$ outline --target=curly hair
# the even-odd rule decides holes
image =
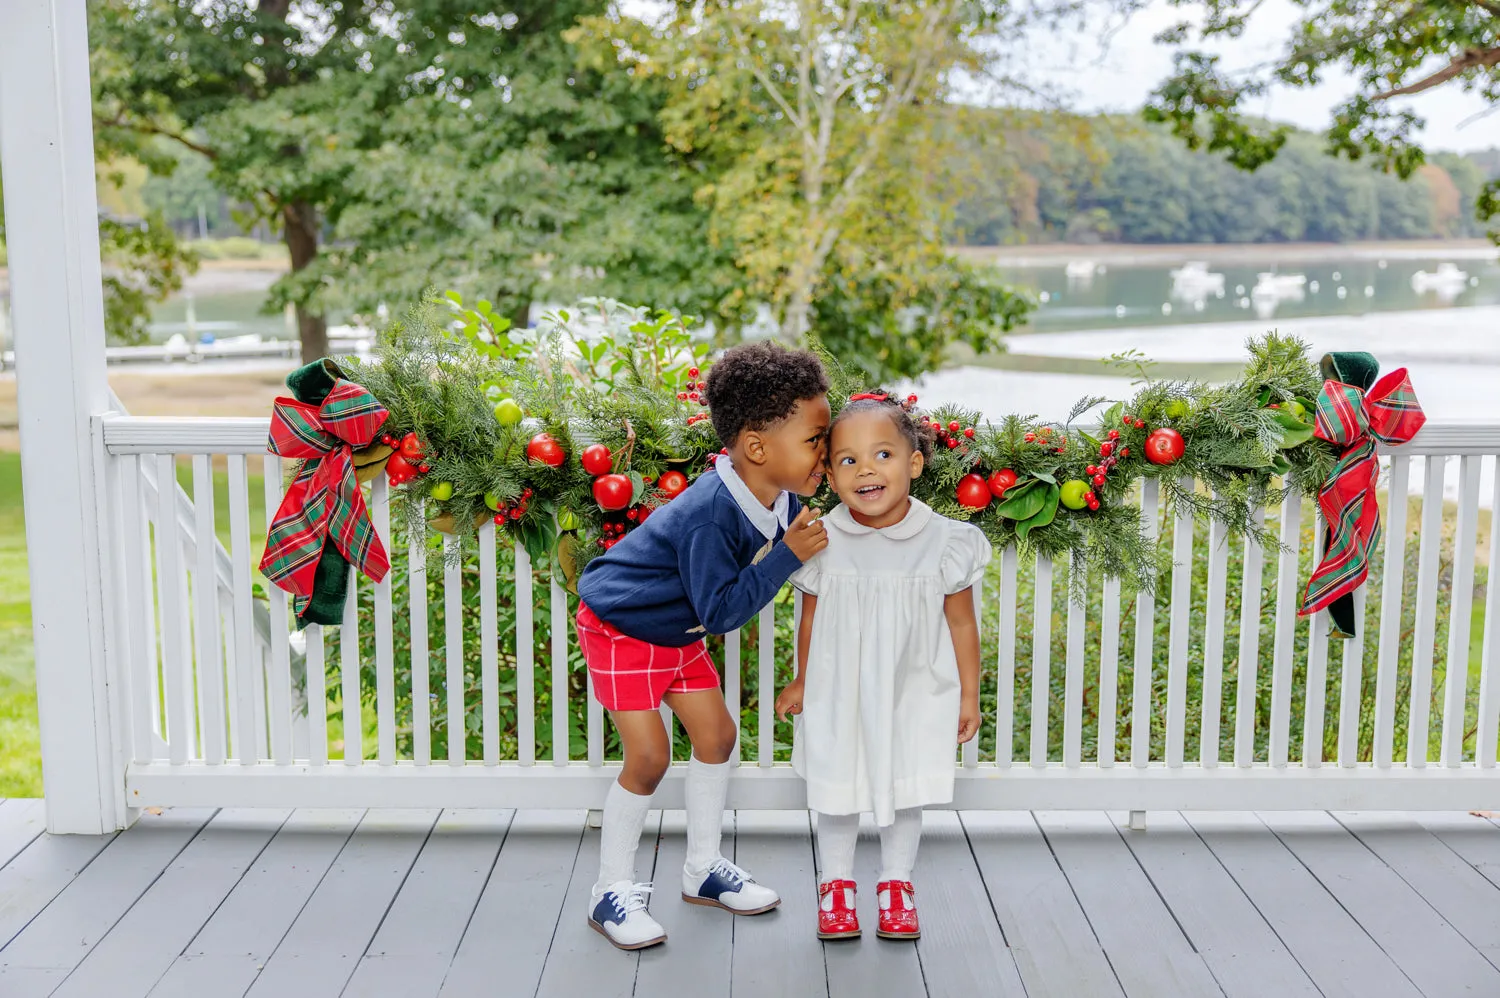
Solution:
[[[732,446],[743,431],[764,429],[789,417],[799,402],[826,394],[829,388],[828,378],[818,358],[810,352],[792,350],[767,342],[757,342],[730,348],[710,369],[707,376],[706,399],[710,408],[712,424],[723,446]]]
[[[915,410],[897,401],[896,397],[882,391],[877,391],[868,394],[875,397],[856,397],[843,405],[833,420],[829,432],[830,440],[838,424],[846,418],[864,412],[879,412],[888,416],[914,452],[921,453],[925,462],[931,459],[937,435],[926,418],[921,418]]]

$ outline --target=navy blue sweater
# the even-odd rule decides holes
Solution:
[[[683,647],[703,638],[705,633],[724,634],[739,629],[753,619],[802,564],[784,541],[781,528],[772,544],[751,523],[719,476],[710,470],[675,499],[651,513],[649,518],[610,550],[589,563],[579,581],[578,594],[597,617],[629,636],[658,646]],[[788,521],[800,512],[800,503],[789,495]],[[757,555],[768,546],[770,550],[756,562]]]

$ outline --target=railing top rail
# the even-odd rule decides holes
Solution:
[[[104,444],[110,454],[264,454],[270,426],[268,418],[110,416],[104,420]],[[1410,443],[1397,447],[1380,445],[1381,454],[1433,455],[1500,454],[1500,422],[1454,422],[1426,425]]]

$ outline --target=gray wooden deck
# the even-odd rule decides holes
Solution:
[[[685,846],[681,812],[652,813],[638,873],[662,883],[652,908],[671,934],[669,943],[636,956],[615,952],[585,925],[585,897],[595,873],[597,837],[581,812],[179,810],[146,815],[127,833],[97,838],[42,835],[40,801],[0,801],[0,995],[219,998],[223,996],[676,996],[1066,996],[1497,995],[1500,983],[1500,826],[1465,814],[1151,814],[1147,831],[1129,831],[1121,814],[929,812],[916,875],[925,935],[916,946],[873,938],[873,890],[862,894],[863,941],[822,944],[814,938],[815,862],[806,812],[743,812],[725,817],[725,852],[784,893],[780,911],[744,920],[679,902],[675,885]],[[878,848],[871,833],[861,845],[857,879],[873,888]]]

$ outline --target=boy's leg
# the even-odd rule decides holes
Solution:
[[[595,886],[596,894],[621,881],[634,881],[636,854],[652,796],[669,762],[669,744],[659,713],[650,710],[610,711],[612,722],[621,735],[624,763],[620,777],[609,789],[603,811],[599,876]]]
[[[667,694],[665,700],[685,728],[693,749],[684,789],[687,817],[687,846],[683,877],[683,892],[685,900],[722,907],[740,914],[755,914],[775,908],[781,901],[775,891],[755,883],[746,873],[722,857],[720,852],[721,830],[731,764],[729,760],[738,734],[718,688],[693,692]]]

